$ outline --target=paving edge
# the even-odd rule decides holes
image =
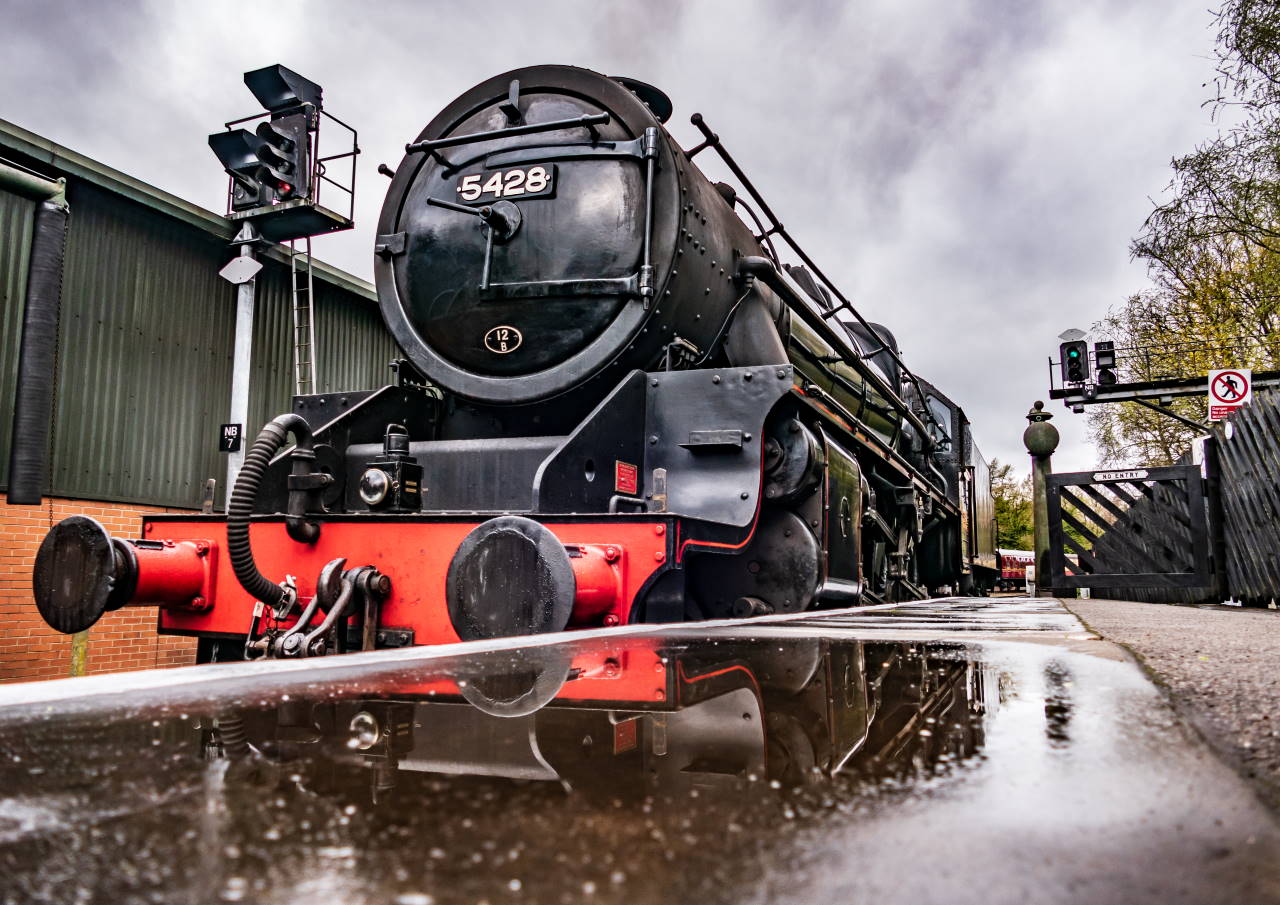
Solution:
[[[1139,651],[1128,644],[1109,637],[1073,608],[1069,599],[1057,598],[1064,607],[1084,625],[1086,629],[1111,644],[1124,650],[1142,670],[1169,703],[1174,713],[1185,726],[1197,736],[1216,757],[1233,770],[1252,791],[1256,798],[1275,815],[1280,816],[1280,782],[1274,781],[1258,772],[1249,773],[1247,764],[1229,742],[1228,733],[1215,727],[1207,714],[1177,694],[1165,677],[1154,668]],[[1166,605],[1153,603],[1153,606]]]

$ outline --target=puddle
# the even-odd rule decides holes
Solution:
[[[1138,848],[1212,883],[1217,896],[1274,892],[1275,825],[1194,746],[1135,668],[1050,647],[971,638],[972,632],[1074,631],[1069,615],[1036,605],[1005,610],[946,604],[804,620],[801,626],[756,625],[700,636],[696,626],[463,656],[328,663],[274,672],[238,667],[175,673],[171,687],[145,680],[128,693],[103,682],[84,700],[0,707],[0,902],[359,902],[444,903],[906,901],[1077,901],[1152,888],[1148,870],[1120,850]],[[897,618],[913,631],[949,618],[967,629],[949,638],[900,642],[876,636]],[[1191,774],[1202,788],[1184,792]]]

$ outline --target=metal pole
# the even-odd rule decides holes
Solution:
[[[1225,513],[1223,500],[1221,444],[1225,438],[1224,431],[1217,430],[1204,440],[1204,464],[1206,483],[1207,514],[1214,570],[1213,585],[1216,598],[1215,603],[1222,603],[1232,597],[1229,581],[1225,532]]]
[[[1209,426],[1181,415],[1168,409],[1150,402],[1144,399],[1137,398],[1132,401],[1160,414],[1178,421],[1207,435],[1212,433],[1212,428]]]
[[[229,502],[238,474],[243,462],[248,441],[248,418],[255,302],[256,276],[238,284],[229,415],[229,423],[242,425],[240,450],[227,455],[227,478],[224,490],[224,505]],[[240,258],[256,259],[255,245],[258,235],[252,224],[245,222],[235,240],[240,249]]]
[[[1052,596],[1052,590],[1048,588],[1049,564],[1049,527],[1047,511],[1047,478],[1052,469],[1050,456],[1033,456],[1031,465],[1033,493],[1033,525],[1037,596]]]
[[[1031,457],[1033,504],[1033,524],[1036,596],[1053,596],[1054,590],[1046,585],[1049,574],[1049,523],[1047,507],[1047,478],[1052,472],[1051,454],[1056,450],[1060,438],[1057,430],[1049,421],[1053,415],[1043,411],[1043,402],[1037,401],[1026,417],[1030,423],[1023,435],[1024,445]]]

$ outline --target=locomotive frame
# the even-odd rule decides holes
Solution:
[[[863,318],[800,248],[699,115],[704,142],[686,153],[663,128],[671,103],[653,86],[564,66],[539,66],[499,75],[464,93],[428,124],[396,169],[378,225],[374,268],[384,321],[408,357],[395,363],[396,382],[378,391],[295,397],[294,411],[267,424],[247,456],[225,516],[150,516],[139,541],[110,538],[93,520],[74,516],[51,530],[36,561],[35,597],[45,621],[62,631],[80,631],[120,605],[159,605],[159,631],[201,637],[200,658],[305,657],[346,650],[482,639],[593,626],[751,615],[985,591],[996,575],[986,469],[961,408],[907,368],[890,331]],[[707,148],[718,152],[753,200],[705,177],[691,160]],[[783,266],[772,237],[787,241],[802,264]]]

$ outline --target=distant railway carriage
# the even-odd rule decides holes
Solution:
[[[1003,549],[998,549],[997,554],[1000,574],[997,586],[998,590],[1008,592],[1025,590],[1027,566],[1034,563],[1034,553],[1030,551]]]

